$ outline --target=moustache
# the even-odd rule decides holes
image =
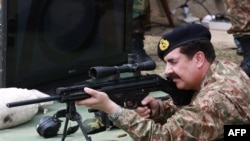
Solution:
[[[167,78],[167,79],[171,79],[172,80],[176,78],[180,78],[177,74],[173,73],[171,74],[169,74]]]

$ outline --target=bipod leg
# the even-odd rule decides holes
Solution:
[[[70,120],[75,121],[77,122],[79,127],[80,127],[83,134],[86,140],[87,141],[91,141],[91,137],[89,137],[82,124],[82,122],[81,115],[76,111],[75,102],[73,101],[74,102],[70,101],[72,102],[67,102],[67,107],[66,120],[64,130],[64,134],[62,140],[63,141],[64,141],[64,140],[66,137],[67,133],[67,129],[68,121]]]
[[[64,127],[63,134],[61,140],[64,141],[67,135],[67,131],[69,119],[66,115],[66,119]]]
[[[86,141],[91,141],[91,137],[89,137],[83,126],[81,118],[79,114],[77,112],[76,119],[76,120],[82,132],[85,137]]]

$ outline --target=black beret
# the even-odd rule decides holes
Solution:
[[[198,24],[188,24],[183,26],[175,28],[170,32],[164,35],[163,36],[160,40],[158,44],[157,50],[159,58],[160,58],[163,60],[164,56],[174,49],[192,41],[199,40],[206,40],[210,41],[211,37],[211,34],[208,28],[202,25]]]

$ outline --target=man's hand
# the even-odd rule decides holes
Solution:
[[[91,108],[100,110],[106,112],[108,114],[112,114],[114,113],[119,109],[119,105],[118,105],[110,99],[106,93],[102,92],[89,88],[85,87],[84,89],[85,93],[89,94],[92,97],[82,100],[76,101],[76,104],[79,105],[84,105]]]
[[[158,114],[159,108],[159,104],[158,100],[157,100],[151,96],[149,96],[145,97],[142,101],[141,104],[145,106],[141,107],[138,107],[134,110],[142,117],[147,118],[154,117],[158,116],[159,112]]]

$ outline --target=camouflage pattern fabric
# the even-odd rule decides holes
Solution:
[[[150,5],[149,0],[133,0],[133,18],[139,17],[139,16],[147,14],[147,13],[149,9],[149,3]]]
[[[85,130],[87,134],[93,134],[103,131],[107,130],[106,129],[106,128],[103,122],[100,117],[97,117],[93,118],[89,118],[83,121],[83,123],[82,123]]]
[[[144,119],[137,115],[135,111],[124,109],[123,113],[114,124],[118,127],[128,132],[134,140],[139,141],[180,141],[203,140],[219,140],[223,139],[224,129],[224,125],[229,124],[250,124],[250,79],[238,66],[238,65],[228,61],[216,60],[211,66],[203,81],[200,91],[195,94],[190,104],[185,106],[174,106],[171,100],[160,102],[160,116],[153,118],[157,120]]]
[[[224,2],[226,6],[228,14],[231,20],[232,26],[227,32],[230,34],[235,34],[236,36],[249,35],[250,35],[250,0],[224,0]]]
[[[138,36],[143,36],[143,37],[138,37],[140,38],[144,38],[144,33],[145,28],[150,24],[150,5],[149,0],[133,0],[133,12],[132,29],[132,33],[136,33],[137,35],[137,33],[142,34]]]

